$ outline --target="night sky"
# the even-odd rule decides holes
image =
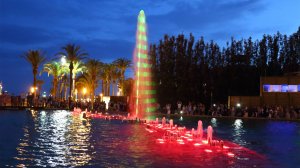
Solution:
[[[144,9],[147,18],[148,30],[148,38],[151,43],[157,43],[166,33],[172,35],[193,33],[197,39],[202,35],[206,41],[211,40],[217,41],[221,46],[233,36],[237,39],[244,38],[251,36],[255,39],[261,38],[263,34],[274,34],[278,31],[288,35],[297,31],[300,24],[300,0],[294,0],[193,0],[90,0],[0,0],[0,80],[3,84],[5,90],[15,94],[27,92],[32,84],[32,70],[30,65],[20,56],[29,49],[40,49],[45,51],[47,57],[51,58],[60,51],[61,47],[68,43],[76,43],[89,53],[89,57],[98,59],[104,62],[109,62],[122,57],[131,59],[134,48],[137,17],[139,10]],[[46,81],[43,90],[49,91],[51,78],[44,74],[41,78]],[[132,72],[128,72],[126,76],[131,76]]]

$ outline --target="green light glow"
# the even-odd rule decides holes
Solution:
[[[146,95],[152,94],[156,94],[156,90],[144,90],[142,93]]]
[[[140,35],[139,34],[138,39],[142,41],[147,41],[147,37],[144,35]]]
[[[138,53],[137,55],[139,58],[143,58],[147,59],[147,54]]]
[[[145,63],[137,63],[137,67],[144,68],[150,68],[151,66],[149,64]]]
[[[143,77],[147,77],[151,75],[151,73],[149,72],[140,72],[142,73],[138,73],[137,76],[140,77],[140,76]]]
[[[151,79],[152,76],[151,71],[151,66],[149,63],[150,61],[147,53],[148,53],[147,38],[146,31],[147,33],[146,19],[145,14],[143,10],[141,10],[138,17],[137,32],[137,37],[134,60],[135,60],[135,70],[136,74],[135,79],[134,93],[133,98],[135,99],[134,103],[135,102],[133,111],[135,112],[135,116],[142,117],[144,117],[145,112],[152,112],[156,111],[156,97],[155,99],[156,92],[157,91],[152,88],[156,85],[155,84]]]
[[[145,45],[140,44],[136,47],[138,47],[138,49],[147,50],[147,46]]]
[[[155,103],[156,101],[156,99],[154,98],[147,98],[149,99],[145,99],[144,103]]]

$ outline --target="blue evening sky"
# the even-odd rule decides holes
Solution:
[[[62,46],[68,43],[74,43],[79,45],[88,52],[91,58],[95,58],[105,62],[110,62],[118,58],[123,57],[131,59],[134,48],[135,40],[136,23],[138,12],[143,8],[147,18],[149,43],[157,43],[166,33],[172,35],[193,33],[197,39],[204,35],[205,41],[214,40],[222,45],[233,36],[237,39],[244,38],[251,36],[255,39],[261,38],[263,34],[274,34],[278,31],[288,35],[297,31],[300,24],[300,0],[294,0],[173,0],[0,0],[0,77],[5,89],[12,93],[19,94],[27,91],[32,84],[32,71],[30,65],[20,57],[24,52],[30,49],[42,49],[48,57],[52,57],[59,52]],[[44,74],[41,78],[45,81],[44,90],[49,91],[51,78]],[[132,72],[127,72],[127,76],[131,76]]]

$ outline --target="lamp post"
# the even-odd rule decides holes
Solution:
[[[34,94],[34,89],[35,91],[34,87],[31,87],[30,90],[31,94]]]
[[[33,97],[32,100],[33,106],[35,106],[35,100],[36,96],[35,95],[38,88],[37,87],[33,87],[33,85],[30,89],[30,92]]]
[[[62,56],[61,59],[61,63],[64,67],[65,66],[67,62],[66,57],[67,56]]]
[[[78,92],[76,88],[75,90],[75,98],[76,102],[78,98]]]
[[[104,101],[103,100],[103,93],[100,93],[100,102]]]
[[[0,83],[0,95],[2,95],[2,91],[3,87],[1,81]]]
[[[85,86],[82,91],[83,93],[83,97],[85,102],[85,95],[87,92],[87,90]]]

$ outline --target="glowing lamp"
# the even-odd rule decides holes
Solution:
[[[64,65],[65,65],[67,61],[66,60],[66,56],[62,56],[61,59],[61,64]]]
[[[84,95],[87,93],[87,89],[84,87],[82,91]]]
[[[35,90],[34,87],[31,87],[30,90],[31,93],[34,93]]]

